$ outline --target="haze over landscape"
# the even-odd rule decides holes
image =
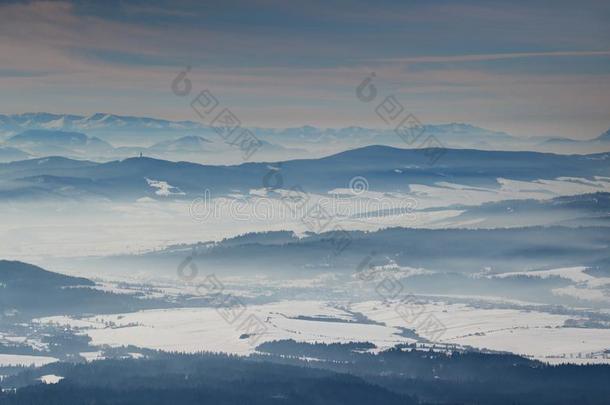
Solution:
[[[0,6],[0,404],[167,404],[330,404],[505,404],[607,403],[610,393],[610,135],[610,5],[601,1],[569,2],[389,1],[275,2],[73,1],[8,1]]]

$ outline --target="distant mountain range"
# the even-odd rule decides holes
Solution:
[[[72,130],[79,130],[83,131],[92,130],[145,129],[155,130],[170,129],[195,129],[202,126],[194,122],[186,121],[169,121],[160,119],[140,117],[123,116],[101,113],[97,113],[85,116],[66,114],[38,113],[23,113],[25,114],[0,115],[0,130],[6,132],[18,132],[29,129],[38,129],[61,130],[67,131]]]
[[[72,132],[41,130],[27,130],[8,139],[5,143],[8,147],[13,147],[34,155],[51,156],[51,155],[76,156],[84,157],[89,156],[101,156],[111,153],[113,149],[112,145],[96,137],[90,137],[82,133]]]
[[[565,153],[592,153],[610,150],[610,138],[609,131],[594,139],[582,141],[565,138],[543,137],[520,138],[512,136],[504,132],[494,131],[463,123],[436,124],[426,124],[416,130],[424,134],[411,144],[405,143],[392,128],[376,129],[357,127],[335,128],[319,128],[307,125],[299,127],[279,129],[265,128],[249,128],[257,137],[277,149],[281,147],[298,150],[307,149],[310,153],[309,157],[315,156],[316,152],[333,152],[375,144],[380,144],[399,147],[414,147],[437,146],[426,141],[432,138],[442,146],[450,148],[469,148],[491,150],[532,150]],[[223,142],[211,127],[202,123],[191,121],[172,121],[153,118],[125,116],[102,113],[96,113],[88,116],[42,113],[26,113],[13,115],[0,115],[0,139],[6,139],[21,132],[34,129],[43,130],[78,132],[97,137],[118,147],[149,147],[156,143],[161,143],[181,138],[203,137],[214,142]],[[305,157],[305,155],[294,156],[294,152],[290,157]],[[259,159],[269,159],[269,156],[263,156]]]
[[[149,151],[172,152],[204,152],[210,150],[210,146],[213,142],[200,136],[188,136],[177,139],[159,142],[148,148]]]
[[[566,138],[551,138],[544,141],[539,145],[543,146],[550,146],[561,151],[576,153],[584,148],[590,147],[606,150],[610,142],[610,129],[596,138],[588,140],[578,140]]]
[[[97,137],[117,147],[126,146],[148,147],[155,143],[191,135],[213,135],[213,130],[198,123],[190,121],[170,121],[161,119],[142,117],[122,116],[103,113],[97,113],[86,116],[67,114],[35,113],[25,113],[10,115],[0,115],[0,139],[5,139],[28,130],[42,130],[72,132],[78,132]]]
[[[610,153],[589,155],[561,155],[533,152],[511,152],[458,149],[401,149],[385,146],[368,146],[317,159],[290,160],[276,163],[248,163],[230,166],[216,166],[182,162],[174,162],[143,157],[100,163],[55,157],[0,164],[0,199],[47,198],[75,198],[98,197],[115,200],[132,200],[144,197],[156,198],[193,198],[201,195],[204,189],[209,189],[215,197],[239,192],[248,195],[251,190],[271,187],[290,189],[297,187],[307,192],[326,192],[338,188],[348,188],[351,179],[358,176],[366,177],[372,191],[389,192],[399,191],[408,192],[410,184],[433,185],[442,181],[469,186],[499,187],[498,178],[529,181],[562,177],[576,177],[592,179],[596,176],[610,177]],[[152,182],[161,182],[179,193],[160,195]]]
[[[335,128],[318,128],[311,126],[306,126],[282,129],[256,129],[257,135],[274,142],[281,143],[313,145],[319,144],[323,145],[344,144],[355,146],[362,146],[372,144],[401,145],[405,147],[418,147],[432,135],[439,141],[450,147],[474,147],[483,148],[493,145],[497,146],[506,145],[519,140],[504,132],[492,131],[471,125],[458,123],[450,123],[452,124],[426,125],[416,131],[421,132],[420,137],[410,145],[401,139],[396,132],[390,129],[372,129],[359,127]]]
[[[34,157],[61,156],[70,158],[100,161],[106,161],[142,155],[169,160],[208,161],[219,155],[239,154],[239,149],[233,148],[226,143],[196,135],[190,135],[158,142],[149,147],[137,146],[124,146],[116,148],[109,143],[97,137],[89,136],[83,133],[57,130],[35,129],[30,129],[8,138],[4,143],[0,143],[0,162],[9,162]],[[272,144],[266,141],[262,141],[262,145],[257,152],[262,155],[272,157],[282,153],[299,153],[299,149],[291,149]],[[238,156],[237,161],[241,160]]]

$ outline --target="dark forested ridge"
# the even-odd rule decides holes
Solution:
[[[24,286],[31,287],[45,287],[49,288],[54,287],[85,286],[91,286],[95,284],[86,278],[74,277],[48,271],[34,265],[17,261],[0,260],[0,282],[6,287],[20,287]]]
[[[446,353],[432,350],[417,350],[409,345],[376,354],[364,352],[371,344],[354,343],[326,345],[283,341],[263,344],[259,349],[261,353],[247,358],[218,354],[195,354],[191,355],[150,352],[145,360],[106,360],[85,364],[55,363],[36,370],[31,369],[3,381],[4,387],[20,387],[16,391],[6,390],[0,397],[0,404],[289,404],[459,404],[606,404],[610,394],[610,366],[597,365],[581,366],[569,365],[551,366],[510,354],[471,352]],[[35,380],[46,373],[66,377],[57,384],[45,385]],[[325,356],[305,362],[302,356]]]
[[[364,343],[314,344],[284,340],[261,344],[257,349],[271,356],[275,361],[290,364],[299,364],[302,358],[318,358],[312,365],[339,372],[347,372],[360,377],[371,383],[377,384],[393,391],[418,397],[422,402],[441,403],[539,404],[578,403],[605,404],[610,396],[610,387],[606,386],[610,378],[610,365],[550,365],[507,353],[493,353],[465,350],[442,350],[433,346],[423,350],[415,345],[400,345],[392,349],[375,354],[365,351],[371,347]]]
[[[6,392],[0,396],[0,404],[204,404],[370,404],[374,403],[389,404],[413,404],[418,403],[412,398],[366,382],[359,377],[317,369],[275,364],[267,362],[252,361],[223,355],[205,355],[201,356],[170,355],[152,360],[107,360],[84,365],[54,365],[54,369],[67,377],[56,385],[35,384],[20,389],[15,393]]]
[[[56,314],[93,313],[98,313],[128,311],[166,305],[155,300],[149,300],[139,299],[135,296],[121,295],[94,289],[95,283],[89,279],[78,277],[74,277],[48,271],[37,266],[17,261],[0,260],[0,311],[14,311],[18,319],[27,319],[31,317]]]

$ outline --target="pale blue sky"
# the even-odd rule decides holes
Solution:
[[[393,94],[425,123],[467,122],[520,135],[555,135],[590,139],[610,127],[610,2],[606,1],[313,1],[305,2],[252,0],[248,1],[200,1],[0,2],[0,114],[39,111],[86,114],[94,112],[155,116],[172,119],[195,119],[186,99],[175,97],[170,90],[171,79],[187,64],[193,67],[190,76],[196,89],[209,88],[249,126],[361,126],[382,127],[371,106],[356,100],[354,89],[367,74],[376,71],[376,83],[382,95]]]

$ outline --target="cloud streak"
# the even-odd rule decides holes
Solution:
[[[370,61],[371,62],[390,63],[394,62],[407,63],[433,63],[483,61],[488,61],[508,59],[544,57],[579,57],[602,56],[610,56],[610,49],[603,51],[566,51],[544,52],[518,52],[508,53],[486,54],[463,55],[441,56],[424,56],[416,57],[394,58],[379,59]]]

